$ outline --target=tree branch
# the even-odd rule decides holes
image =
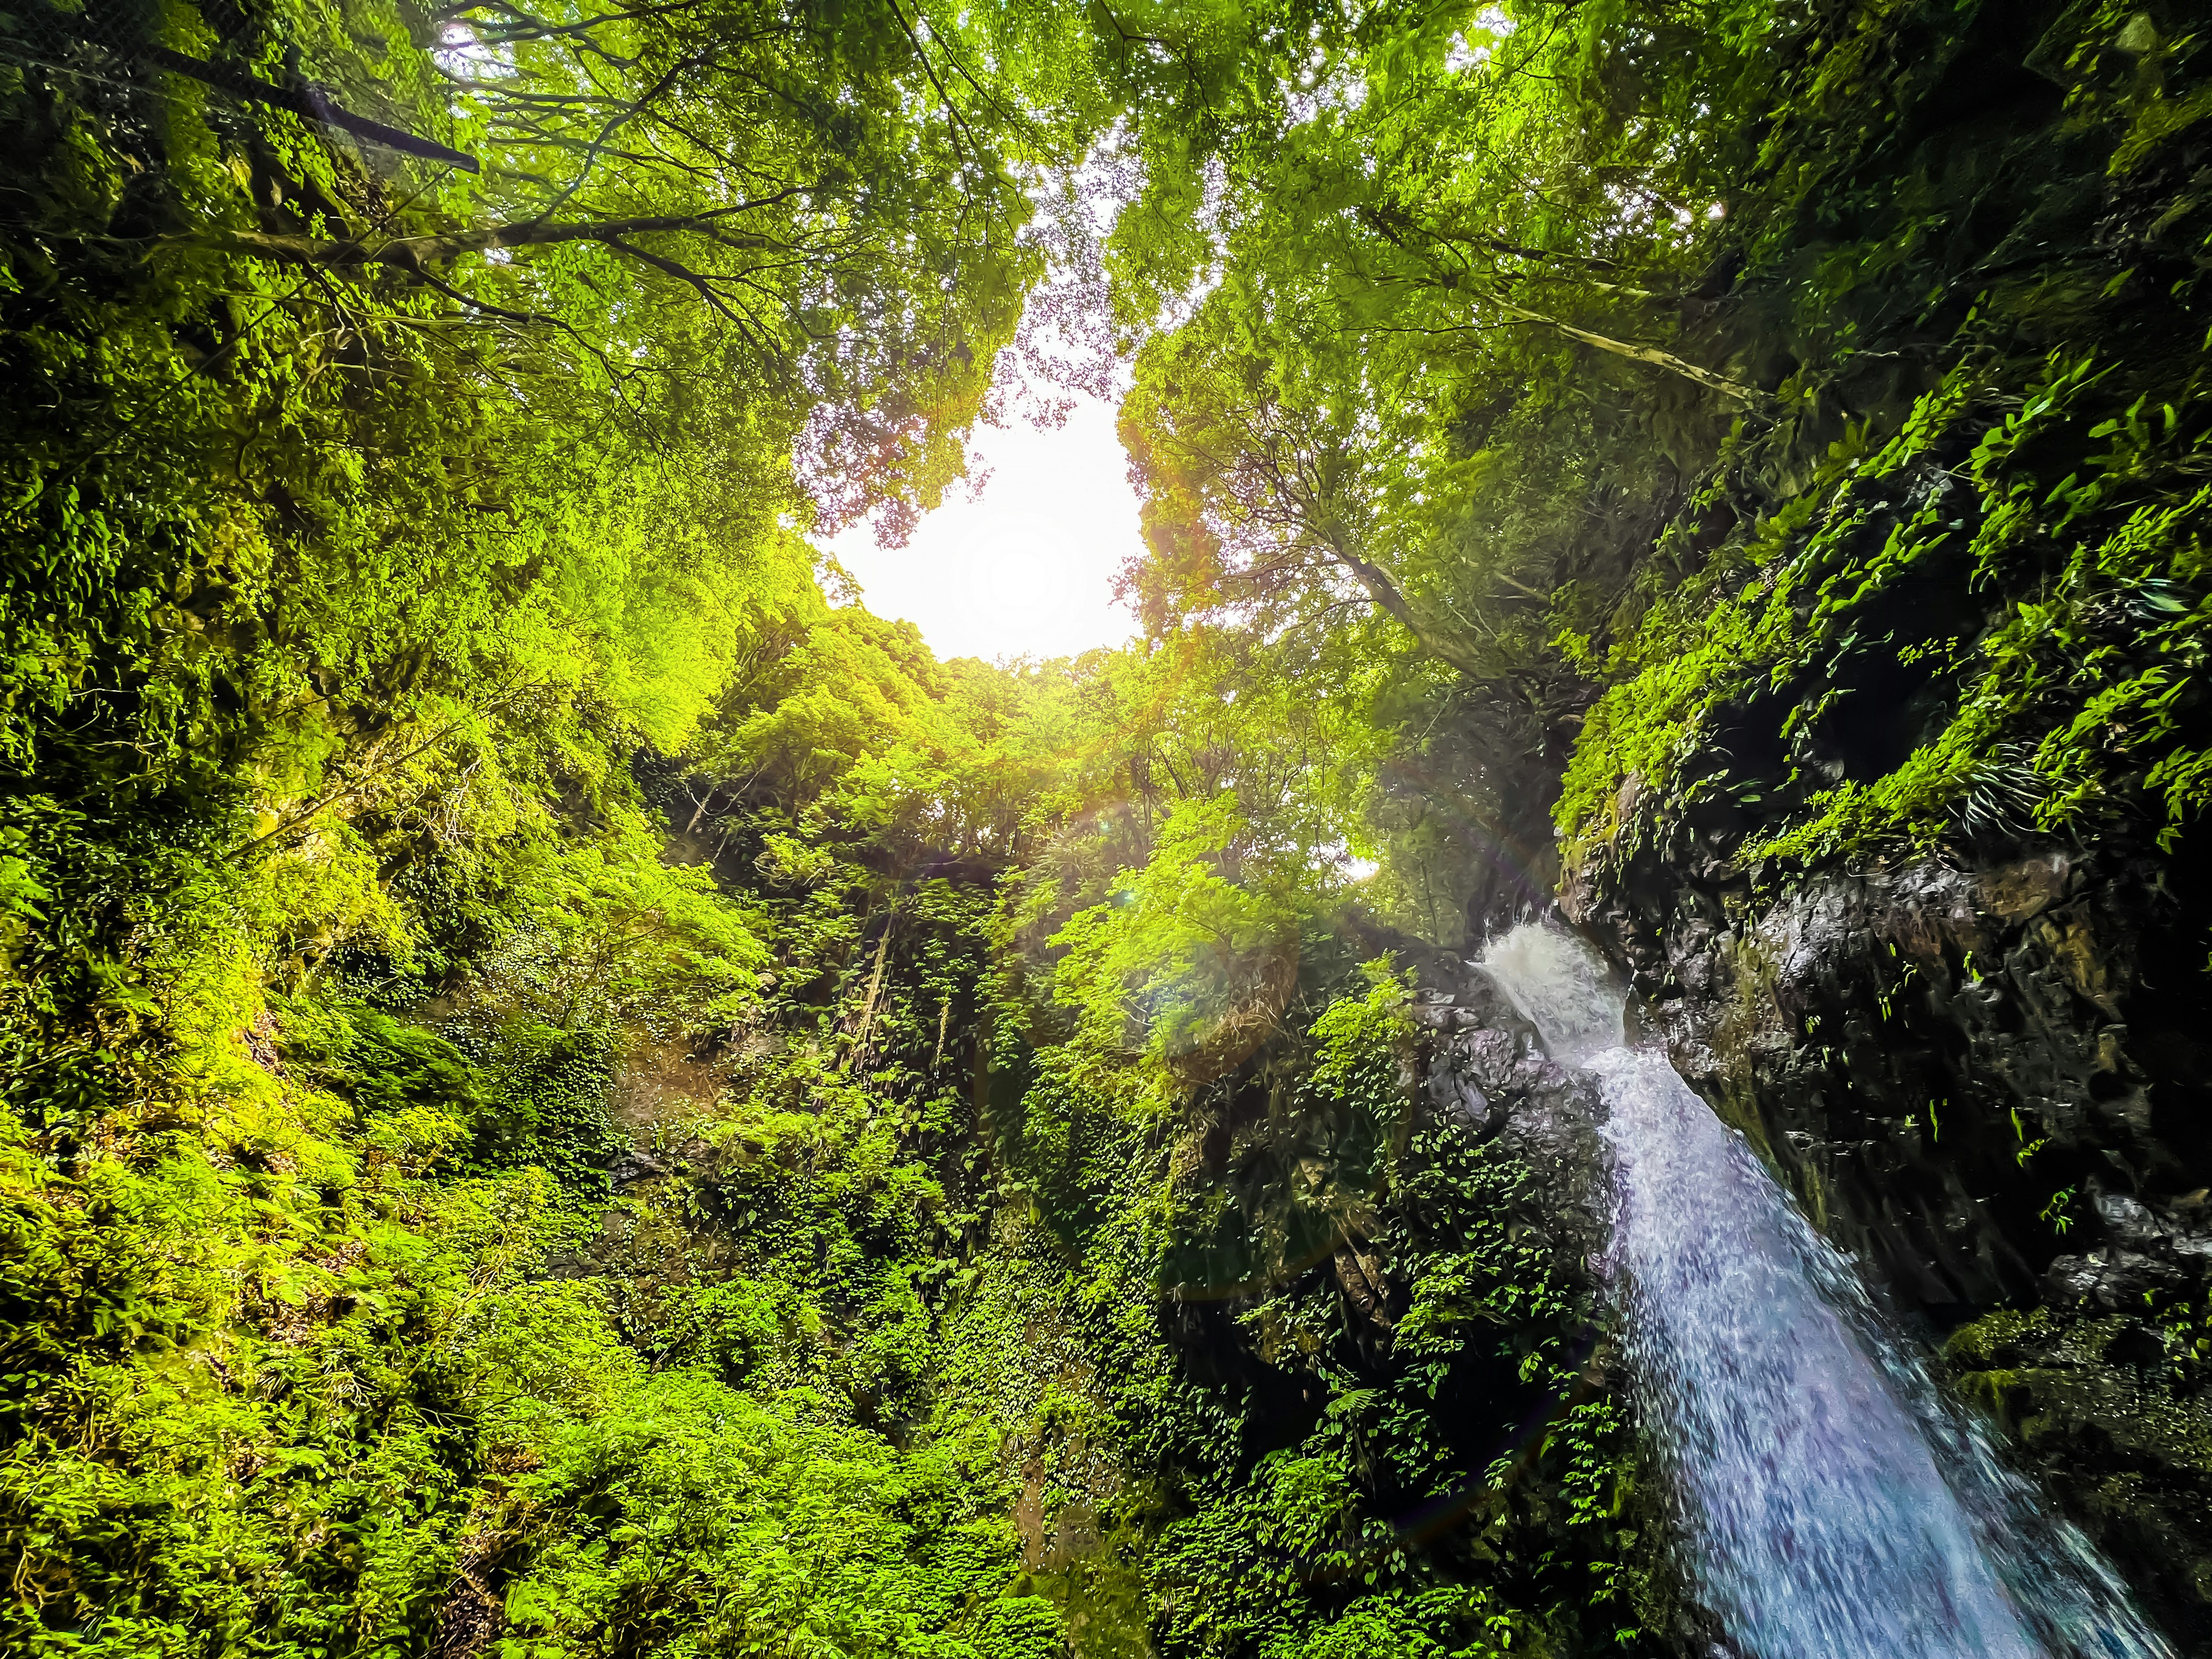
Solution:
[[[767,196],[693,214],[639,216],[550,224],[536,219],[436,235],[393,238],[375,244],[362,240],[331,241],[304,236],[233,230],[166,239],[205,242],[290,264],[328,268],[377,264],[416,274],[428,265],[493,251],[593,241],[612,246],[627,237],[659,233],[710,234],[729,248],[787,251],[787,245],[768,237],[733,234],[721,222],[737,215],[773,205],[805,193],[812,186],[799,184]]]
[[[305,81],[296,88],[281,88],[240,71],[192,58],[155,45],[144,49],[144,58],[156,66],[195,79],[241,100],[268,104],[348,132],[368,143],[447,164],[472,174],[480,171],[477,159],[447,147],[356,114],[338,106],[324,88]]]

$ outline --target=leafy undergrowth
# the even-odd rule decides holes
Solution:
[[[9,1112],[5,1167],[9,1399],[0,1495],[15,1572],[6,1628],[21,1650],[94,1653],[824,1653],[956,1658],[1085,1655],[1523,1651],[1613,1598],[1623,1424],[1605,1399],[1583,1399],[1504,1450],[1455,1419],[1502,1388],[1523,1407],[1573,1392],[1580,1314],[1512,1213],[1522,1176],[1510,1163],[1407,1118],[1405,989],[1384,972],[1333,999],[1325,976],[1225,1088],[1279,1102],[1244,1127],[1218,1185],[1192,1166],[1228,1096],[1162,1115],[1163,1083],[1086,1088],[1106,1062],[1079,1010],[1027,1004],[994,891],[936,879],[902,887],[831,851],[796,891],[772,850],[763,892],[722,897],[661,866],[652,845],[622,830],[579,849],[547,846],[543,904],[522,905],[439,1002],[422,1003],[399,966],[424,929],[413,915],[279,994],[287,958],[239,919],[304,912],[272,904],[313,848],[209,885],[204,933],[173,935],[138,978],[167,995],[93,1061],[111,1094],[95,1119]],[[611,1194],[608,1097],[628,1044],[668,1028],[720,1058],[721,1097],[659,1123]],[[1346,1303],[1328,1254],[1346,1239],[1404,1288],[1393,1337]],[[725,974],[691,959],[742,923],[762,993],[733,1033]],[[1176,925],[1133,906],[1100,914],[1117,951],[1173,969]],[[644,936],[627,997],[579,1004],[567,974]],[[1176,1060],[1139,1042],[1124,1064],[1168,1077]],[[1169,837],[1157,884],[1193,856]]]

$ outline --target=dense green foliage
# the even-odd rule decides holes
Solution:
[[[24,1653],[1264,1657],[1668,1651],[1666,1557],[1578,1269],[1547,1247],[1526,1169],[1423,1109],[1402,945],[1458,942],[1567,879],[1595,903],[1670,836],[1764,880],[1910,847],[1965,854],[2066,836],[2183,850],[2212,789],[2203,708],[2207,82],[2183,9],[1852,0],[1476,4],[460,5],[44,4],[0,18],[0,1639]],[[871,514],[896,532],[959,474],[964,432],[1053,326],[1091,321],[1134,356],[1122,428],[1146,505],[1142,641],[1066,663],[938,663],[913,631],[825,594],[806,534]],[[319,97],[431,141],[408,150],[306,118]]]
[[[1462,819],[1461,863],[1489,837],[1543,862],[1523,781],[1565,766],[1557,821],[1570,873],[1620,875],[1646,836],[1717,832],[1747,869],[2031,833],[2151,836],[2171,851],[2202,807],[2199,381],[2203,370],[2202,42],[2184,15],[2129,9],[1714,5],[1639,15],[1596,6],[1358,22],[1319,38],[1291,141],[1235,130],[1215,149],[1220,277],[1188,322],[1148,343],[1127,416],[1158,553],[1141,582],[1154,614],[1332,629],[1355,594],[1454,675],[1407,723],[1475,702],[1473,802],[1431,792],[1437,809]]]

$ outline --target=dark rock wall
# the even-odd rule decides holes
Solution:
[[[1413,1014],[1428,1036],[1417,1060],[1421,1098],[1428,1115],[1478,1141],[1493,1139],[1531,1175],[1524,1218],[1540,1231],[1551,1252],[1551,1269],[1562,1284],[1588,1292],[1593,1259],[1603,1246],[1609,1223],[1609,1164],[1597,1129],[1605,1112],[1594,1079],[1560,1066],[1544,1053],[1537,1033],[1483,970],[1444,952],[1422,953],[1419,964],[1422,983]]]
[[[2116,1560],[2189,1653],[2212,1652],[2212,1001],[2206,999],[2203,907],[2177,886],[2179,860],[2111,860],[2055,850],[1979,868],[1919,863],[1824,878],[1785,896],[1760,895],[1723,866],[1640,871],[1613,890],[1622,896],[1583,919],[1632,971],[1648,1031],[1666,1042],[1681,1073],[1761,1148],[1826,1233],[1859,1258],[1904,1322],[1943,1345],[1959,1388],[2010,1429],[2021,1458]]]
[[[1493,1143],[1529,1176],[1514,1206],[1513,1231],[1541,1248],[1552,1280],[1589,1310],[1595,1322],[1587,1334],[1571,1397],[1545,1400],[1538,1409],[1554,1414],[1579,1400],[1609,1399],[1629,1424],[1634,1413],[1628,1378],[1599,1309],[1599,1267],[1610,1231],[1613,1163],[1600,1131],[1606,1110],[1595,1078],[1557,1063],[1544,1051],[1538,1033],[1485,971],[1454,952],[1433,951],[1401,938],[1390,942],[1395,955],[1415,967],[1420,986],[1413,1013],[1425,1035],[1413,1058],[1417,1096],[1425,1117],[1476,1142]],[[1723,1651],[1722,1633],[1689,1597],[1671,1550],[1673,1519],[1668,1494],[1638,1462],[1626,1463],[1614,1492],[1613,1539],[1629,1609],[1644,1632],[1631,1651],[1700,1659]],[[1609,1641],[1595,1650],[1620,1650]],[[1568,1645],[1561,1652],[1593,1650]]]

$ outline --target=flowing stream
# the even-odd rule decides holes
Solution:
[[[1528,923],[1495,942],[1480,963],[1540,1032],[1553,1059],[1595,1074],[1610,1116],[1603,1132],[1615,1158],[1613,1231],[1606,1267],[1646,1433],[1674,1498],[1689,1580],[1735,1651],[1749,1659],[2166,1659],[2172,1651],[2133,1608],[2124,1588],[2077,1530],[2049,1513],[2030,1486],[2000,1464],[1979,1425],[1942,1395],[1911,1346],[1884,1325],[1848,1260],[1815,1232],[1742,1137],[1723,1125],[1656,1051],[1629,1047],[1624,1035],[1625,994],[1593,949],[1557,928]]]

